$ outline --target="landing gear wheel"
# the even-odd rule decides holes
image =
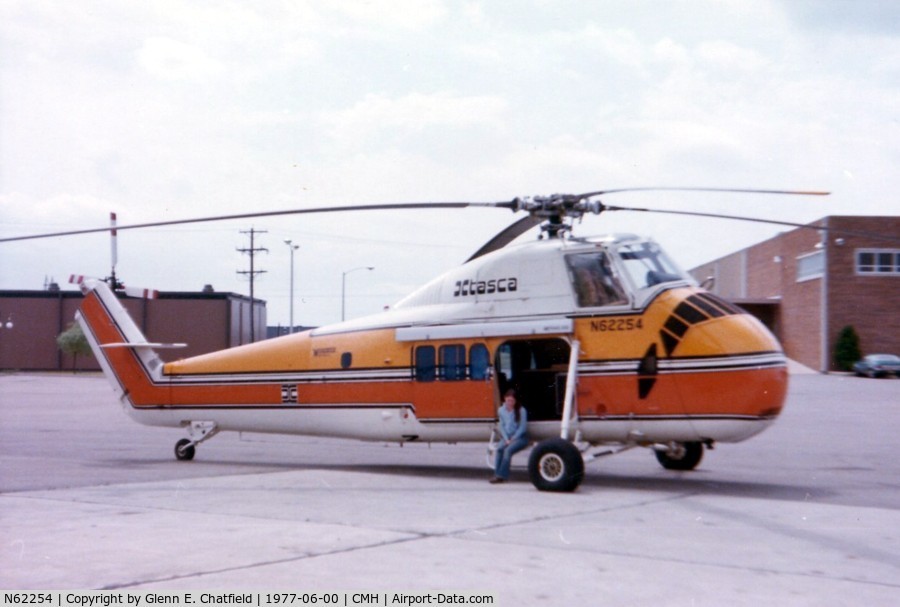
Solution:
[[[541,441],[531,452],[528,465],[530,479],[536,488],[541,491],[572,492],[580,485],[584,475],[584,462],[580,452],[574,444],[560,438]]]
[[[175,455],[178,460],[183,461],[189,461],[193,459],[195,455],[195,448],[191,440],[185,438],[178,441],[175,446]]]
[[[686,442],[678,445],[679,448],[673,452],[659,451],[655,452],[656,458],[663,467],[669,470],[686,471],[692,470],[698,466],[703,456],[703,444],[699,442]]]

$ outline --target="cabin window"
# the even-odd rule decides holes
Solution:
[[[465,380],[466,373],[465,346],[454,344],[441,346],[439,351],[440,359],[441,379],[449,381]]]
[[[344,369],[350,368],[352,364],[352,353],[348,352],[344,352],[341,356],[341,367]]]
[[[466,379],[481,380],[491,379],[491,367],[490,354],[486,344],[476,343],[471,346],[469,350],[468,366],[466,358],[466,346],[462,344],[451,344],[443,345],[436,349],[435,346],[427,345],[416,347],[414,351],[414,376],[416,381],[431,382],[438,380],[445,381],[461,381]]]
[[[579,307],[595,307],[626,304],[627,300],[623,287],[612,271],[608,256],[603,252],[592,252],[588,253],[566,256],[566,260],[568,265],[570,277],[575,290]]]
[[[415,377],[417,381],[430,382],[435,381],[436,375],[436,365],[435,348],[432,346],[421,346],[415,349]]]
[[[485,380],[489,378],[490,358],[489,351],[485,345],[479,343],[471,346],[469,354],[470,372],[470,378],[474,380]]]

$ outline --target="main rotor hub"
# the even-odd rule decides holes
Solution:
[[[600,200],[590,200],[586,195],[558,194],[547,196],[540,196],[517,198],[512,201],[512,207],[514,211],[525,211],[533,217],[547,219],[541,226],[542,232],[546,232],[550,238],[555,238],[572,229],[572,222],[576,219],[581,219],[586,213],[599,214],[606,208]]]

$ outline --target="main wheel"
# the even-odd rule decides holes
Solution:
[[[580,452],[571,442],[558,438],[542,441],[535,446],[530,455],[528,465],[530,479],[536,488],[543,491],[572,492],[580,485],[584,475],[584,462]]]
[[[669,470],[674,470],[685,471],[692,470],[698,466],[703,456],[703,444],[699,442],[687,442],[681,443],[675,452],[655,451],[656,458],[663,467]]]
[[[177,459],[181,461],[189,461],[193,459],[195,455],[195,448],[189,439],[183,438],[176,443],[174,452]]]

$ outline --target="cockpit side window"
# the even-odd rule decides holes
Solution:
[[[627,297],[624,289],[612,270],[608,256],[602,250],[594,252],[568,255],[566,259],[571,280],[576,294],[578,305],[582,307],[595,307],[627,304]]]
[[[683,281],[691,281],[690,277],[685,275],[665,254],[654,242],[641,242],[619,246],[617,250],[618,255],[637,290],[668,282]]]

